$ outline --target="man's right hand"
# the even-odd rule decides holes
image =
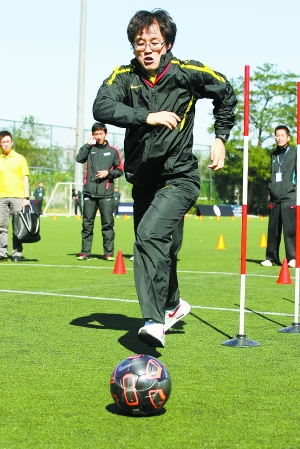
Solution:
[[[93,134],[90,134],[88,138],[88,144],[90,145],[94,145],[95,143],[95,137],[94,139]]]
[[[154,126],[161,125],[165,126],[171,130],[176,129],[178,122],[182,121],[181,120],[180,117],[176,114],[172,112],[166,111],[162,111],[154,113],[150,113],[147,117],[146,122],[148,125]]]

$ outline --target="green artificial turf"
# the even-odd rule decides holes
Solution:
[[[81,222],[73,217],[42,217],[41,222],[42,241],[24,246],[22,263],[3,262],[0,266],[1,328],[0,349],[0,448],[88,448],[135,449],[146,448],[175,449],[188,448],[231,449],[300,449],[299,410],[298,406],[300,335],[280,333],[280,329],[292,324],[294,311],[295,269],[290,269],[293,284],[276,284],[281,267],[261,267],[259,262],[265,258],[265,249],[259,246],[262,234],[267,232],[267,219],[250,218],[248,224],[245,331],[248,338],[261,344],[257,347],[231,348],[221,344],[237,336],[239,329],[241,219],[203,217],[202,221],[194,217],[186,217],[183,246],[179,255],[178,272],[181,294],[192,306],[191,313],[167,333],[165,349],[150,348],[137,340],[137,331],[143,323],[135,289],[131,257],[133,242],[132,217],[116,219],[115,257],[121,250],[127,274],[113,274],[114,263],[103,260],[100,224],[97,217],[91,261],[77,261],[81,243]],[[168,368],[172,381],[171,395],[162,413],[152,417],[133,417],[119,412],[110,395],[109,380],[114,368],[121,360],[135,353],[146,353],[159,358]],[[226,249],[215,249],[222,233]]]

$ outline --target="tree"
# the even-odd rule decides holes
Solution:
[[[270,174],[270,154],[274,149],[274,130],[277,125],[283,124],[289,127],[292,136],[291,145],[295,144],[296,118],[296,82],[299,76],[293,73],[285,73],[279,72],[274,64],[265,63],[262,67],[258,67],[250,78],[250,115],[248,184],[248,199],[249,211],[256,214],[266,214],[268,205],[268,196],[267,187]],[[241,200],[242,189],[243,145],[244,94],[244,78],[240,77],[230,81],[238,98],[238,103],[236,111],[236,126],[232,129],[230,142],[226,146],[227,157],[225,168],[214,176],[216,187],[223,202],[233,204],[238,196]]]
[[[30,116],[24,118],[20,127],[14,129],[13,133],[14,137],[14,148],[26,158],[30,171],[30,187],[32,192],[41,180],[44,182],[45,188],[49,195],[57,181],[64,182],[73,181],[74,173],[74,160],[66,160],[62,157],[63,149],[56,145],[52,145],[49,133],[49,127],[40,124],[36,122],[34,116]]]

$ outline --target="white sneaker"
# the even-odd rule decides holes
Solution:
[[[149,321],[145,323],[145,325],[141,328],[140,328],[138,332],[138,336],[139,340],[145,343],[149,346],[154,347],[164,347],[165,343],[165,340],[164,325],[160,323],[152,322]]]
[[[134,261],[134,256],[132,256],[131,258],[130,256],[130,261]]]
[[[190,312],[191,306],[185,301],[181,298],[180,297],[180,302],[178,306],[171,310],[166,310],[165,315],[165,319],[164,330],[165,332],[175,324],[175,323],[179,321]]]
[[[294,268],[296,267],[296,263],[295,259],[293,259],[289,261],[288,264],[289,267]]]
[[[262,266],[269,267],[273,266],[273,263],[269,260],[264,260],[266,261],[262,261],[261,264]]]

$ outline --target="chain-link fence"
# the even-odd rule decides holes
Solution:
[[[74,182],[74,171],[76,144],[76,128],[53,125],[47,124],[35,123],[33,117],[23,119],[25,121],[19,121],[0,119],[0,128],[12,132],[14,143],[14,149],[22,154],[26,157],[30,170],[30,187],[32,195],[39,182],[43,181],[46,194],[45,201],[49,198],[55,186],[59,182]],[[213,176],[211,170],[207,168],[209,161],[209,145],[194,144],[193,151],[198,158],[201,177],[201,192],[200,199],[206,202],[213,203],[215,199]],[[115,181],[118,186],[121,194],[121,202],[131,202],[131,185],[127,183],[123,175]],[[123,157],[124,134],[119,133],[109,132],[108,137],[109,143],[119,149]],[[88,142],[88,137],[91,131],[90,129],[84,129],[84,141]]]

